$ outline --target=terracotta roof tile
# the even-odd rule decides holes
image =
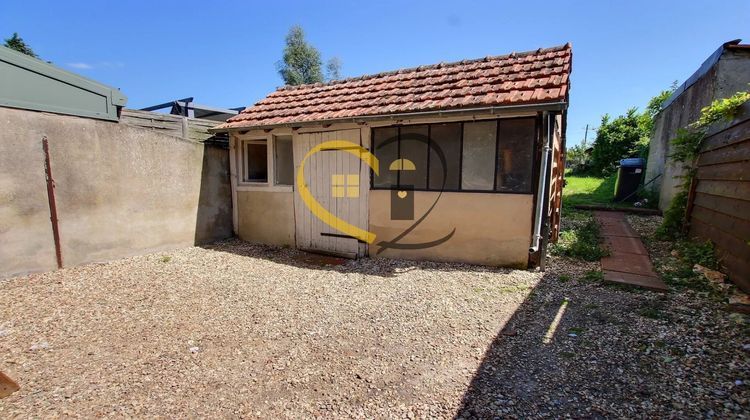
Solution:
[[[534,51],[449,63],[442,63],[336,81],[330,83],[282,87],[254,105],[247,108],[217,128],[244,128],[347,118],[472,107],[528,104],[566,101],[572,57],[570,44]]]

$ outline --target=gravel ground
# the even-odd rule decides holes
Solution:
[[[370,417],[518,417],[607,416],[640,417],[747,416],[750,379],[745,318],[722,311],[719,305],[685,291],[666,295],[615,288],[585,279],[584,272],[598,269],[598,263],[581,263],[555,257],[546,273],[449,264],[364,259],[331,266],[312,265],[299,251],[264,247],[232,240],[206,248],[190,248],[0,281],[0,369],[19,381],[23,389],[0,401],[0,418],[70,416]]]

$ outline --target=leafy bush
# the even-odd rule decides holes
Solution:
[[[577,212],[571,212],[566,215],[567,221],[571,226],[561,231],[558,242],[551,247],[551,252],[555,255],[560,255],[580,259],[587,261],[596,261],[606,255],[606,251],[600,246],[600,227],[589,213]]]
[[[676,243],[676,249],[684,262],[685,262],[692,268],[695,264],[699,264],[703,266],[714,270],[718,269],[718,262],[715,256],[715,252],[714,245],[709,241],[702,242],[685,240]]]
[[[671,95],[677,87],[676,81],[670,89],[664,90],[650,100],[645,110],[640,114],[636,108],[629,109],[625,114],[612,119],[606,113],[602,118],[591,153],[591,159],[586,167],[588,172],[599,176],[613,173],[619,161],[624,158],[637,157],[647,158],[650,139],[654,125],[654,120],[662,105]]]
[[[620,159],[637,156],[643,148],[643,144],[648,141],[644,133],[641,121],[636,108],[630,108],[626,114],[613,119],[607,114],[603,116],[591,154],[590,170],[594,173],[601,174],[609,174],[613,173]]]
[[[679,239],[674,244],[673,253],[670,259],[671,262],[665,266],[664,275],[665,280],[671,285],[689,288],[720,299],[721,291],[701,274],[697,273],[693,270],[695,264],[699,264],[710,269],[715,270],[719,268],[719,263],[715,256],[715,250],[713,245],[710,241],[702,242],[693,241],[686,239]]]
[[[587,151],[588,147],[585,143],[578,144],[571,147],[566,150],[566,162],[572,174],[584,174],[591,169],[589,168],[590,162],[590,157]]]
[[[657,238],[664,240],[680,238],[679,237],[683,235],[683,229],[685,214],[688,198],[688,194],[687,190],[683,189],[676,194],[672,200],[668,209],[664,211],[662,223],[657,230],[656,233]]]
[[[718,99],[714,101],[707,107],[706,107],[701,110],[701,115],[694,125],[700,127],[707,127],[716,122],[723,120],[728,121],[734,118],[740,106],[750,100],[750,92],[736,92],[733,96],[726,98]]]

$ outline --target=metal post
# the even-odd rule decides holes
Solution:
[[[55,248],[57,264],[58,269],[63,268],[63,262],[60,241],[57,212],[54,187],[55,188],[52,172],[49,152],[48,141],[47,137],[45,135],[42,140],[42,144],[45,157],[45,172],[47,188],[48,199],[50,211],[50,218],[52,226],[53,236]]]

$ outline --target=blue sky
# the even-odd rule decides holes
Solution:
[[[15,30],[29,43],[41,57],[67,69],[120,88],[129,97],[128,107],[137,108],[189,96],[203,104],[227,107],[249,106],[282,84],[274,64],[280,59],[285,35],[291,25],[300,24],[325,59],[336,55],[343,61],[343,76],[355,76],[400,68],[529,50],[572,42],[574,54],[568,137],[571,145],[583,138],[585,124],[598,125],[602,113],[618,114],[633,106],[643,107],[651,97],[677,80],[684,81],[722,42],[741,37],[750,44],[750,1],[563,1],[551,3],[514,2],[368,1],[275,2],[175,1],[68,2],[3,0],[0,6],[0,35],[5,39]]]

